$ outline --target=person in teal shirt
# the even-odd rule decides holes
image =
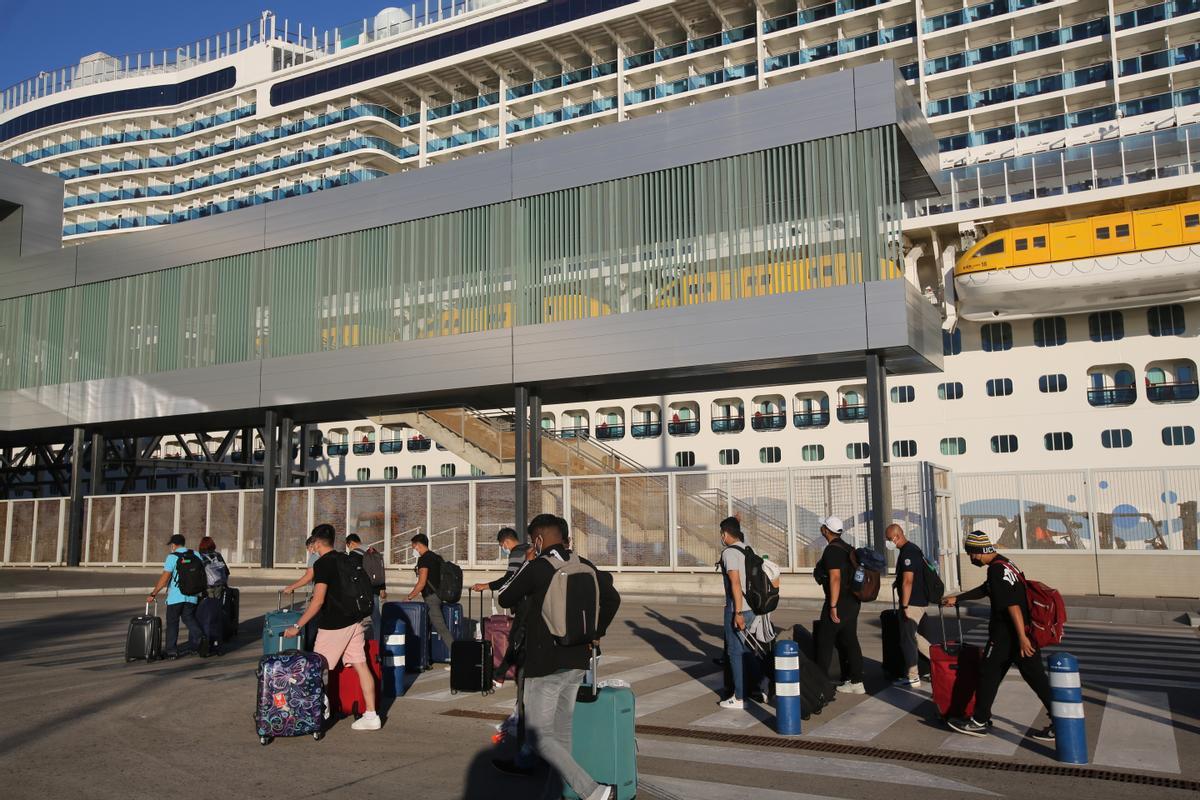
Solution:
[[[147,603],[156,602],[156,597],[164,588],[168,589],[167,595],[164,656],[171,659],[197,652],[203,657],[207,655],[208,643],[196,618],[196,609],[199,596],[184,595],[179,589],[176,574],[178,554],[189,552],[185,545],[185,538],[180,534],[173,534],[168,541],[169,553],[164,561],[163,570],[153,590],[147,598]],[[187,644],[183,650],[177,650],[178,629],[181,618],[188,631]]]

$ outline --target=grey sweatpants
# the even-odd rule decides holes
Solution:
[[[584,669],[559,670],[550,676],[525,678],[523,696],[526,730],[529,741],[541,756],[581,798],[586,798],[598,788],[598,783],[572,758],[572,729],[577,693],[584,677]]]
[[[452,645],[455,640],[446,624],[442,609],[442,603],[436,594],[431,594],[423,598],[429,610],[430,624],[448,648]]]

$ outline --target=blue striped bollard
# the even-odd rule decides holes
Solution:
[[[801,735],[801,706],[800,683],[799,647],[796,642],[788,640],[777,640],[774,650],[775,667],[776,719],[776,730],[779,735]]]
[[[407,665],[406,644],[408,628],[406,618],[398,610],[398,604],[387,603],[383,606],[380,639],[380,652],[383,677],[382,686],[384,697],[400,697],[405,694]]]
[[[1055,731],[1056,757],[1059,762],[1075,764],[1088,764],[1087,742],[1082,697],[1082,692],[1077,659],[1068,653],[1057,653],[1049,658],[1049,674],[1052,696],[1051,716]]]

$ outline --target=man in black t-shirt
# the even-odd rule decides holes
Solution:
[[[837,691],[854,694],[865,694],[862,650],[857,635],[857,624],[861,603],[849,589],[855,571],[850,556],[853,548],[841,539],[843,523],[840,518],[831,516],[823,520],[820,531],[828,543],[814,573],[824,588],[825,599],[820,616],[820,625],[816,637],[816,664],[828,673],[833,651],[835,647],[845,668]]]
[[[286,637],[298,636],[308,622],[315,618],[318,630],[313,650],[324,657],[331,670],[341,662],[355,670],[362,688],[366,712],[350,726],[355,730],[379,730],[382,723],[375,709],[375,681],[367,663],[367,655],[361,617],[346,609],[339,560],[349,557],[334,550],[335,531],[331,525],[323,524],[314,528],[312,536],[318,558],[313,567],[314,590],[310,602],[298,622],[283,632]]]
[[[954,606],[961,600],[989,598],[992,605],[988,631],[989,641],[984,651],[974,711],[972,718],[951,720],[948,725],[958,732],[975,736],[986,736],[991,724],[992,707],[1002,680],[1010,667],[1015,664],[1024,680],[1034,691],[1049,713],[1051,709],[1051,688],[1039,651],[1025,630],[1029,612],[1023,575],[1014,563],[997,553],[986,533],[975,531],[965,537],[964,547],[973,565],[988,570],[985,583],[975,589],[942,599],[942,605]],[[1052,721],[1047,727],[1032,734],[1032,738],[1050,742],[1056,740]]]
[[[929,641],[918,633],[919,625],[926,612],[928,601],[925,584],[926,565],[923,553],[917,545],[907,539],[901,526],[892,523],[885,531],[887,548],[897,550],[895,590],[899,605],[898,612],[900,620],[900,645],[907,669],[907,675],[896,680],[894,685],[914,688],[920,688],[918,654],[929,657]]]
[[[415,569],[417,576],[417,582],[407,599],[411,601],[420,595],[429,609],[430,623],[448,649],[455,640],[446,623],[442,609],[442,603],[435,590],[441,579],[442,558],[429,548],[429,540],[425,534],[419,533],[412,537],[411,542],[414,554],[417,558]]]

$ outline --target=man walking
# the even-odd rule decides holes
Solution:
[[[893,523],[885,531],[886,542],[888,547],[897,551],[895,588],[899,604],[898,612],[900,627],[900,646],[907,670],[907,675],[896,679],[895,685],[919,689],[921,684],[918,662],[918,654],[929,658],[929,642],[917,630],[926,612],[928,604],[925,582],[926,565],[923,553],[917,545],[907,539],[901,526]]]
[[[411,601],[420,596],[426,604],[429,610],[430,623],[448,649],[452,646],[455,639],[451,633],[443,615],[441,599],[437,596],[436,587],[440,584],[443,559],[429,548],[429,540],[425,534],[419,533],[411,538],[413,553],[417,560],[416,567],[417,583],[406,598]]]
[[[589,663],[590,651],[604,635],[619,608],[620,598],[608,573],[598,571],[588,560],[578,559],[596,575],[599,597],[599,612],[596,624],[596,642],[572,645],[559,644],[551,633],[544,613],[549,589],[560,567],[570,560],[580,558],[567,549],[568,525],[564,519],[544,513],[530,521],[528,533],[538,557],[527,563],[501,591],[497,599],[502,608],[515,608],[528,598],[529,604],[525,615],[524,710],[526,729],[534,748],[583,800],[610,800],[614,795],[613,786],[599,785],[572,757],[572,728],[577,694]]]
[[[208,656],[208,642],[196,617],[196,610],[203,588],[195,594],[184,594],[180,586],[180,572],[198,570],[202,588],[207,586],[203,563],[199,556],[186,548],[184,535],[174,534],[168,540],[169,553],[164,562],[162,572],[147,599],[147,603],[155,602],[156,597],[164,588],[168,588],[166,614],[164,657],[171,659],[197,652],[204,656]],[[179,625],[181,618],[188,631],[188,638],[184,650],[178,650],[177,645]]]
[[[1024,680],[1033,690],[1050,714],[1052,700],[1051,687],[1038,649],[1026,632],[1029,609],[1022,573],[1011,561],[997,553],[987,534],[975,531],[965,536],[964,547],[974,567],[986,568],[986,581],[977,588],[943,599],[942,605],[953,607],[960,601],[989,598],[991,605],[987,644],[984,650],[973,717],[951,720],[948,725],[957,732],[973,736],[986,736],[991,725],[992,707],[1001,683],[1010,667],[1015,664]],[[1050,742],[1056,740],[1052,721],[1048,726],[1031,734],[1034,739]]]
[[[854,548],[842,540],[843,522],[839,517],[829,516],[822,523],[820,531],[827,543],[813,576],[823,585],[825,599],[820,616],[820,625],[816,638],[816,664],[828,673],[833,651],[836,647],[842,664],[849,670],[843,673],[841,682],[836,691],[852,694],[865,694],[862,651],[857,635],[857,625],[861,604],[851,590],[854,568],[851,556]]]
[[[362,621],[352,609],[348,609],[344,598],[350,587],[343,586],[338,559],[350,557],[334,550],[335,530],[330,524],[320,524],[313,531],[314,547],[319,557],[314,565],[314,588],[311,600],[298,622],[284,631],[284,637],[297,637],[310,621],[316,619],[317,631],[313,651],[325,658],[329,668],[334,669],[340,661],[355,670],[361,686],[366,710],[362,716],[351,725],[352,730],[380,730],[381,721],[376,711],[375,681],[368,665]]]
[[[530,544],[520,542],[515,529],[508,527],[503,527],[498,532],[497,539],[502,555],[507,558],[507,567],[506,572],[502,577],[487,583],[477,583],[471,588],[477,592],[482,592],[486,589],[493,591],[498,591],[519,571],[526,561],[527,554],[530,549]]]
[[[346,554],[354,558],[360,559],[365,573],[370,578],[373,593],[371,618],[371,629],[373,637],[378,637],[381,627],[381,603],[386,600],[386,570],[382,555],[377,550],[363,547],[360,537],[355,533],[351,533],[346,536]]]
[[[744,537],[737,517],[729,517],[720,522],[720,539],[723,547],[719,564],[722,573],[726,600],[723,624],[725,646],[732,683],[732,694],[718,704],[724,709],[743,709],[744,705],[747,670],[750,674],[751,685],[757,688],[760,682],[757,658],[748,650],[742,637],[754,622],[755,616],[746,603],[746,559]]]

